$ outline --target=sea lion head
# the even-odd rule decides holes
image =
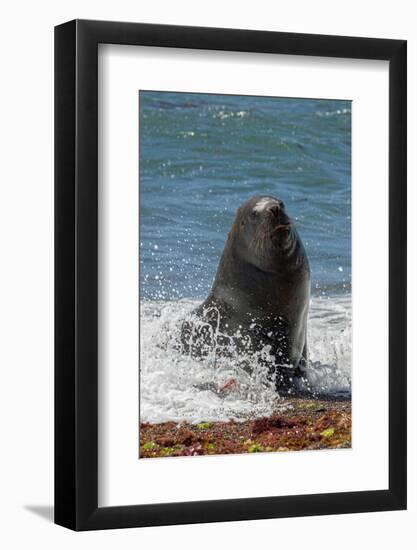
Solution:
[[[237,240],[239,244],[239,254],[247,261],[263,271],[274,272],[281,271],[286,265],[290,263],[297,247],[298,236],[293,223],[286,211],[285,205],[281,199],[270,196],[254,196],[241,205],[238,210],[231,233]]]

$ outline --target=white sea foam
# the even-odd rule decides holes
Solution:
[[[317,111],[315,115],[320,116],[331,117],[339,115],[350,115],[351,113],[351,109],[345,108],[341,108],[343,109],[338,109],[331,111]]]
[[[233,419],[238,420],[254,416],[269,415],[275,410],[287,407],[285,399],[280,399],[256,356],[251,359],[251,373],[242,367],[240,362],[232,358],[218,357],[214,352],[201,360],[178,352],[178,342],[182,321],[199,303],[189,300],[164,302],[141,301],[140,342],[141,346],[140,381],[140,420],[150,422],[179,421],[185,420],[195,422]],[[351,348],[351,299],[338,297],[329,299],[315,298],[311,304],[308,329],[309,364],[308,371],[308,385],[316,392],[330,394],[350,394]],[[216,391],[231,381],[233,386],[225,391]]]
[[[248,116],[248,111],[241,110],[236,112],[232,111],[220,110],[216,110],[216,111],[212,116],[212,118],[223,120],[230,118],[235,118],[233,117],[242,118]]]

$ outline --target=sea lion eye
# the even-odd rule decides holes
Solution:
[[[251,219],[255,219],[257,216],[257,212],[255,209],[251,211],[250,215]]]

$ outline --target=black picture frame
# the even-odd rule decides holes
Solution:
[[[255,519],[394,510],[406,509],[406,41],[304,34],[79,20],[74,20],[55,27],[55,523],[76,530],[85,530]],[[389,489],[328,494],[318,494],[110,507],[98,507],[98,284],[98,45],[107,43],[211,50],[215,50],[381,60],[389,60],[389,475]]]

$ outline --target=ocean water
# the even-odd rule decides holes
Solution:
[[[312,297],[309,320],[309,384],[320,392],[349,394],[350,390],[351,324],[351,103],[346,101],[192,94],[142,91],[139,95],[140,131],[140,231],[141,375],[140,413],[142,421],[187,420],[195,421],[244,417],[255,414],[268,414],[277,403],[277,396],[255,367],[250,377],[232,361],[225,362],[212,357],[200,362],[175,351],[175,339],[183,318],[209,294],[228,232],[238,206],[253,194],[272,194],[285,202],[288,213],[295,221],[309,257],[312,277]],[[233,390],[224,395],[212,390],[233,378],[236,382]]]

